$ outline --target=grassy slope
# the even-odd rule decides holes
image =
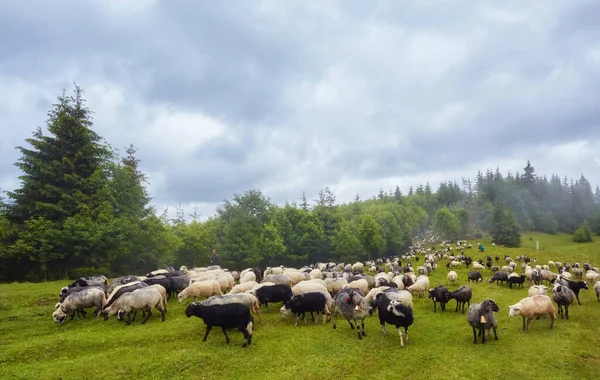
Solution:
[[[353,379],[391,375],[410,376],[411,380],[434,378],[479,379],[501,379],[509,372],[511,377],[533,379],[578,379],[595,377],[600,366],[600,328],[597,321],[600,309],[593,290],[582,290],[580,296],[583,306],[572,305],[570,321],[558,320],[550,331],[548,318],[532,322],[529,333],[521,333],[521,318],[509,319],[507,305],[515,303],[526,295],[526,289],[513,290],[488,283],[489,271],[484,271],[484,283],[473,285],[475,303],[491,297],[500,305],[498,341],[491,340],[484,345],[473,345],[471,330],[462,314],[454,312],[454,300],[446,312],[433,313],[431,300],[415,299],[415,323],[410,330],[410,344],[401,350],[395,329],[388,327],[389,336],[384,337],[375,316],[366,319],[367,337],[360,342],[344,320],[338,320],[338,330],[332,330],[330,322],[325,326],[301,325],[294,329],[292,320],[281,320],[275,306],[263,316],[263,323],[256,327],[252,347],[241,349],[242,334],[230,331],[231,344],[227,345],[220,329],[213,329],[206,343],[201,341],[205,328],[200,318],[185,318],[183,306],[171,299],[166,322],[162,323],[156,314],[144,325],[125,326],[113,319],[106,322],[88,317],[84,320],[67,321],[63,326],[55,325],[51,318],[58,290],[68,282],[0,284],[0,379],[108,378],[240,378]],[[549,260],[600,263],[600,242],[574,246],[567,235],[526,234],[523,239],[523,248],[507,249],[486,244],[486,254],[515,256],[526,253],[543,264]],[[439,269],[430,276],[432,286],[447,284],[443,260]],[[460,268],[459,283],[465,283],[467,269]],[[475,259],[481,256],[475,249],[469,253]],[[535,240],[540,240],[540,251],[535,251]]]

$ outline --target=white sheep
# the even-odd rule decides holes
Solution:
[[[308,292],[319,291],[323,291],[327,292],[327,286],[316,281],[302,281],[292,287],[292,294],[293,296]]]
[[[417,278],[417,279],[413,285],[409,286],[407,290],[412,294],[417,293],[419,297],[421,297],[427,292],[430,287],[430,283],[429,279],[426,275],[422,275]]]
[[[362,293],[366,295],[369,291],[369,287],[368,282],[366,279],[359,279],[342,286],[343,289],[348,288],[355,288],[359,289],[364,292]]]
[[[454,260],[453,259],[450,263],[450,267],[455,268],[460,268],[462,266],[462,262]]]
[[[313,269],[309,274],[309,279],[323,279],[323,274],[321,270],[317,269]]]
[[[222,294],[220,285],[218,281],[213,279],[214,280],[209,280],[194,282],[187,287],[178,294],[178,301],[181,303],[184,299],[189,298],[197,299],[200,297],[209,297],[215,295],[220,295]]]
[[[229,293],[230,294],[235,294],[244,293],[249,290],[250,290],[255,286],[259,284],[255,281],[250,281],[252,282],[245,282],[234,286]]]
[[[600,301],[600,281],[597,281],[594,286],[594,290],[597,296],[597,299],[599,303]]]
[[[161,305],[165,312],[167,311],[167,293],[166,288],[159,284],[154,284],[149,286],[149,287],[157,290],[161,296],[162,301]]]
[[[340,291],[341,290],[343,286],[348,284],[348,280],[341,278],[328,278],[324,280],[326,284],[328,292],[333,295]]]
[[[291,286],[291,280],[289,276],[281,274],[268,274],[270,275],[265,275],[262,281],[263,282],[271,282],[275,284],[284,284],[290,286]]]
[[[161,313],[161,319],[164,323],[165,317],[165,312],[162,306],[162,297],[160,293],[156,288],[150,286],[143,288],[137,289],[132,292],[125,293],[112,303],[109,307],[104,309],[104,318],[105,320],[112,315],[117,314],[118,320],[124,321],[127,316],[126,324],[128,325],[132,322],[131,313],[140,310],[142,310],[147,313],[145,319],[140,323],[143,324],[149,319],[152,314],[152,309],[155,308]],[[133,318],[135,320],[135,314]]]
[[[239,283],[242,284],[248,282],[256,282],[256,276],[254,272],[250,271],[246,273],[240,278],[240,279]]]
[[[447,277],[448,281],[453,285],[454,285],[458,278],[458,274],[454,271],[450,271],[449,273],[448,271]]]
[[[509,306],[509,317],[521,315],[523,319],[523,331],[529,331],[529,326],[532,320],[536,317],[549,315],[551,318],[551,323],[550,328],[553,328],[553,325],[556,318],[556,311],[549,296],[537,294],[533,296],[524,298],[516,304]]]
[[[600,275],[599,273],[592,270],[588,270],[586,273],[586,281],[589,283],[595,282],[596,280],[597,282],[600,277]]]
[[[289,277],[291,281],[290,282],[290,286],[296,285],[298,283],[307,279],[307,277],[304,272],[302,272],[295,270],[287,270],[282,274]]]
[[[543,285],[534,285],[530,287],[528,291],[528,296],[530,297],[538,294],[545,295],[546,295],[547,291],[549,288]]]
[[[472,267],[475,271],[476,270],[480,271],[485,269],[485,267],[479,263],[478,262],[474,262],[472,265]]]
[[[106,301],[106,295],[101,289],[94,287],[90,287],[90,288],[68,295],[61,303],[57,304],[56,310],[52,314],[54,321],[58,323],[63,324],[68,316],[81,309],[96,307],[96,311],[97,317],[99,317],[103,306]]]

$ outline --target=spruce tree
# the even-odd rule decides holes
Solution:
[[[513,212],[504,208],[502,202],[498,201],[495,204],[492,219],[492,227],[491,234],[495,243],[509,247],[518,247],[521,243],[521,236],[519,232],[519,226]]]

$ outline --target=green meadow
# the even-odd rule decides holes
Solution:
[[[527,288],[510,289],[506,286],[487,283],[492,273],[485,269],[483,283],[471,284],[474,302],[492,298],[500,306],[498,340],[487,340],[485,345],[472,343],[473,337],[465,316],[454,311],[455,301],[449,303],[446,311],[434,313],[432,300],[414,297],[415,322],[409,330],[409,344],[401,349],[395,328],[388,326],[388,336],[383,336],[376,315],[367,318],[365,324],[367,335],[361,342],[345,320],[338,318],[338,330],[332,330],[332,322],[317,325],[300,323],[294,328],[292,319],[282,320],[278,311],[279,305],[262,308],[263,320],[255,325],[252,346],[242,349],[242,333],[230,331],[231,344],[227,345],[220,328],[213,328],[206,343],[201,341],[206,327],[200,318],[184,316],[185,303],[179,304],[176,299],[170,299],[165,323],[156,311],[146,325],[140,325],[140,317],[129,327],[113,318],[105,322],[92,316],[91,309],[85,319],[68,321],[62,326],[54,323],[51,316],[61,288],[71,281],[0,284],[0,379],[328,379],[400,378],[419,379],[596,379],[600,368],[600,305],[592,288],[580,292],[581,305],[571,305],[569,321],[558,319],[551,330],[548,317],[532,321],[528,334],[521,331],[522,319],[508,317],[508,306],[527,296]],[[522,248],[493,247],[485,239],[485,252],[481,255],[476,248],[465,252],[475,260],[488,255],[501,257],[499,264],[504,265],[504,254],[514,257],[525,254],[545,265],[548,260],[600,264],[600,243],[574,244],[570,235],[535,234],[523,234]],[[437,270],[430,274],[431,287],[443,284],[452,290],[467,282],[468,267],[458,268],[459,282],[452,287],[446,279],[445,259],[441,259]],[[534,247],[539,240],[539,251]]]

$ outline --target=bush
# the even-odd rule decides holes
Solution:
[[[593,242],[592,241],[592,233],[589,225],[587,221],[584,221],[574,233],[573,236],[573,241],[579,243]]]

